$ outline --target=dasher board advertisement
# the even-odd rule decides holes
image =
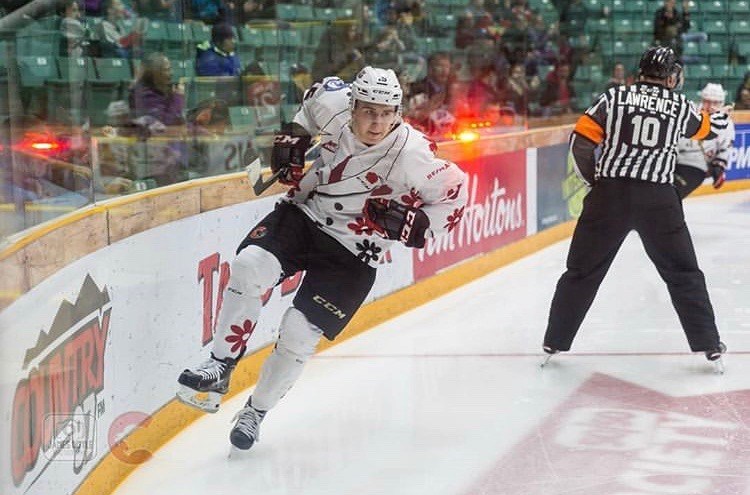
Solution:
[[[178,375],[185,367],[197,365],[208,357],[222,291],[228,279],[236,247],[255,224],[272,209],[277,197],[269,197],[211,211],[144,231],[90,254],[61,269],[0,312],[0,410],[4,419],[0,424],[0,491],[2,495],[72,493],[102,457],[131,429],[174,398]],[[274,341],[282,314],[291,303],[304,275],[295,273],[264,295],[262,315],[255,326],[237,325],[236,345],[247,347],[246,356]],[[410,249],[396,248],[385,254],[369,301],[412,283],[412,261]]]

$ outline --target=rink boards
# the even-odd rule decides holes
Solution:
[[[149,459],[149,454],[200,415],[173,401],[177,375],[184,368],[206,357],[234,249],[254,224],[273,207],[277,197],[266,197],[191,216],[131,235],[70,263],[29,290],[0,313],[0,404],[4,418],[0,432],[0,494],[108,493],[132,470]],[[372,325],[568,235],[585,191],[566,165],[567,145],[559,144],[465,158],[458,161],[468,175],[469,201],[460,224],[447,236],[431,241],[419,252],[400,247],[383,254],[376,283],[366,305],[342,337],[350,337]],[[280,317],[293,298],[303,275],[297,273],[264,296],[265,312],[247,340],[248,355],[235,377],[231,393],[238,393],[254,383],[258,368],[278,330]],[[745,141],[750,125],[738,125],[738,149],[729,171],[727,188],[746,187],[748,147]]]

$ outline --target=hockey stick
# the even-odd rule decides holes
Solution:
[[[259,196],[277,181],[283,170],[280,170],[272,174],[268,179],[264,180],[261,171],[261,165],[260,158],[257,158],[246,167],[246,172],[249,180],[252,185],[255,195]]]
[[[245,168],[249,180],[252,185],[255,195],[259,196],[276,182],[285,169],[281,169],[273,174],[264,181],[261,171],[261,163],[260,158],[257,158]],[[318,147],[320,143],[320,139],[306,151],[306,161],[310,156]]]

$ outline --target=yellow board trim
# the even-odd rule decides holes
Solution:
[[[318,349],[319,352],[342,342],[403,313],[410,310],[548,246],[571,236],[575,222],[569,221],[496,250],[489,254],[469,260],[434,276],[407,287],[362,307],[356,314],[342,335],[333,342],[324,339]],[[152,415],[148,426],[135,428],[125,439],[130,451],[141,450],[153,453],[204,414],[173,400]],[[139,465],[124,463],[109,452],[89,474],[77,489],[74,495],[110,495]],[[234,397],[256,383],[262,363],[270,353],[271,345],[240,361],[226,398]]]
[[[687,200],[695,196],[699,196],[711,194],[717,194],[733,192],[748,189],[750,188],[750,179],[742,179],[738,180],[726,181],[720,189],[714,189],[711,184],[704,184],[700,186],[688,196]]]
[[[63,227],[77,222],[87,217],[92,216],[98,213],[107,212],[111,209],[168,193],[184,191],[214,183],[238,179],[244,176],[244,171],[212,177],[202,178],[161,187],[154,189],[110,199],[103,202],[87,205],[66,215],[41,224],[23,232],[17,240],[10,236],[11,244],[0,251],[0,260],[8,257],[37,240]]]

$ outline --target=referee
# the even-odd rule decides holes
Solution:
[[[699,268],[691,238],[685,222],[681,202],[673,183],[678,141],[683,137],[702,139],[713,136],[709,114],[699,112],[682,94],[673,92],[681,78],[681,68],[672,49],[667,47],[651,47],[644,52],[639,63],[639,78],[635,84],[617,86],[600,95],[593,105],[579,118],[570,139],[570,159],[580,177],[591,189],[584,200],[582,213],[575,228],[567,260],[567,269],[558,282],[552,302],[543,348],[548,355],[568,351],[601,283],[627,234],[635,229],[641,238],[646,252],[666,284],[692,351],[703,352],[709,361],[718,360],[727,348],[720,341],[703,274]],[[601,144],[601,153],[597,161],[594,151]]]

